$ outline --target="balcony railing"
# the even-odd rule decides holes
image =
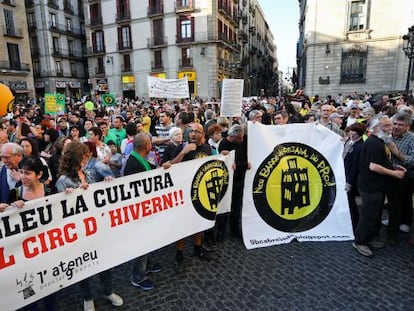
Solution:
[[[32,32],[32,31],[36,31],[37,30],[37,26],[36,22],[32,21],[34,22],[29,22],[28,25],[28,30]]]
[[[153,62],[152,60],[151,65],[151,70],[154,71],[159,71],[164,70],[164,66],[162,61],[160,62]]]
[[[87,53],[88,55],[97,54],[101,54],[105,53],[105,47],[103,46],[93,46],[95,47],[90,47],[87,49]]]
[[[167,46],[167,38],[166,36],[162,36],[158,37],[152,37],[147,39],[147,47],[150,48],[154,48],[158,47]]]
[[[63,24],[56,24],[58,23],[49,22],[49,30],[55,32],[57,32],[63,34],[70,35],[83,36],[86,34],[85,33],[84,29],[80,28],[72,27],[68,28],[67,25]]]
[[[148,13],[148,17],[154,16],[161,15],[164,13],[163,8],[163,3],[158,3],[158,4],[148,7],[147,11]]]
[[[15,0],[2,0],[1,2],[4,4],[12,6],[16,6]]]
[[[116,17],[116,22],[119,23],[126,22],[131,20],[130,12],[117,12]]]
[[[95,70],[95,75],[105,75],[105,70],[104,68],[96,67]]]
[[[121,71],[124,73],[128,72],[132,72],[132,69],[130,64],[126,65],[125,64],[121,66]]]
[[[12,64],[7,61],[0,61],[0,69],[3,70],[8,70],[19,71],[30,72],[30,64],[24,63],[16,63]]]
[[[66,13],[73,14],[74,11],[73,8],[72,4],[69,3],[71,2],[67,0],[65,1],[64,2],[64,10]]]
[[[47,5],[52,8],[57,9],[59,9],[59,6],[56,0],[48,0],[48,4]]]
[[[192,11],[195,9],[195,5],[194,0],[177,0],[176,2],[176,6],[175,8],[176,12]]]
[[[191,57],[187,58],[184,58],[179,60],[179,67],[193,67],[193,61]]]
[[[118,45],[118,50],[121,51],[125,51],[132,50],[133,46],[132,48],[132,42],[119,42]]]
[[[176,37],[176,43],[183,43],[194,42],[194,38],[193,34],[191,37],[181,37],[181,36],[179,33]]]
[[[91,27],[98,26],[102,26],[102,18],[101,16],[99,17],[91,17],[90,20],[90,25]]]
[[[16,37],[23,37],[23,32],[21,28],[11,27],[6,27],[5,25],[4,30],[4,34],[5,36]]]
[[[26,8],[30,8],[34,7],[34,0],[25,0],[25,6]]]

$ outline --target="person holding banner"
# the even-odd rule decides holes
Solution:
[[[222,140],[221,141],[218,148],[218,152],[229,151],[235,150],[235,160],[234,167],[235,169],[234,174],[232,195],[230,217],[230,229],[232,237],[241,238],[241,213],[243,196],[244,182],[246,170],[250,169],[251,165],[247,159],[247,141],[244,129],[242,125],[235,124],[229,128],[227,137]],[[217,218],[217,242],[223,241],[227,222],[227,215],[223,214]]]
[[[371,126],[372,133],[364,143],[361,150],[359,168],[358,187],[362,202],[362,207],[358,224],[355,233],[355,239],[352,245],[361,255],[368,257],[374,255],[370,247],[379,248],[384,247],[384,243],[378,239],[378,235],[381,225],[381,218],[385,196],[390,183],[390,177],[400,179],[404,178],[406,171],[404,167],[397,165],[394,167],[391,161],[391,151],[385,142],[392,127],[391,121],[388,116],[383,116],[379,119],[373,119]]]
[[[48,169],[38,157],[30,156],[23,159],[18,165],[22,183],[21,185],[10,190],[8,201],[7,203],[0,203],[0,212],[4,212],[5,209],[11,206],[23,209],[25,205],[25,202],[31,200],[43,197],[50,194],[47,190],[47,186],[43,183],[43,179],[47,178],[48,174]],[[45,305],[45,309],[50,311],[57,310],[57,293],[52,294],[47,296],[40,300],[22,308],[23,311],[28,311],[41,310],[38,303],[41,302]]]
[[[176,157],[169,162],[172,164],[204,157],[212,155],[212,151],[210,146],[204,142],[205,142],[203,125],[199,123],[194,123],[191,125],[191,129],[189,137],[190,142],[180,151]],[[193,256],[201,260],[209,261],[212,259],[210,255],[206,253],[202,247],[202,232],[194,234],[193,247]],[[183,269],[184,258],[185,240],[183,239],[178,241],[177,242],[177,248],[176,257],[174,263],[174,267],[177,273],[181,273]]]
[[[17,186],[21,185],[20,176],[18,169],[18,165],[23,157],[23,149],[18,143],[9,143],[2,144],[0,152],[1,156],[1,161],[3,165],[0,172],[0,202],[7,202],[10,190]]]
[[[151,170],[156,167],[152,165],[146,160],[146,158],[152,149],[152,146],[150,136],[146,133],[138,133],[133,140],[133,149],[130,154],[126,163],[124,173],[125,176]],[[156,264],[149,266],[148,261],[149,263],[148,254],[132,260],[131,284],[135,287],[138,287],[146,291],[152,290],[155,286],[151,280],[147,278],[146,273],[153,273],[160,272],[161,268]]]
[[[79,142],[74,141],[69,143],[65,149],[60,161],[59,172],[60,176],[56,183],[56,188],[58,192],[63,192],[70,193],[76,188],[88,189],[88,185],[95,182],[92,175],[87,174],[84,169],[88,163],[91,156],[91,152],[88,146]],[[100,279],[103,286],[104,297],[111,302],[113,306],[119,306],[123,305],[123,299],[112,291],[112,278],[111,269],[99,273]],[[95,310],[91,286],[90,282],[91,278],[87,278],[79,282],[81,288],[84,301],[84,311],[91,311]]]

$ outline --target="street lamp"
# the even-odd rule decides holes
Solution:
[[[405,89],[408,94],[409,88],[412,69],[412,61],[414,57],[414,25],[409,28],[408,29],[408,34],[407,34],[402,37],[404,41],[403,42],[403,49],[406,56],[408,57],[409,61],[408,71],[407,76],[406,87]]]

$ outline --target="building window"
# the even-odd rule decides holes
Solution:
[[[62,76],[63,75],[62,64],[61,66],[61,61],[56,61],[55,63],[56,69],[56,73],[58,76]]]
[[[163,45],[164,43],[164,37],[163,24],[163,20],[161,19],[157,19],[153,21],[153,27],[154,41],[154,45]]]
[[[4,9],[3,12],[4,12],[5,26],[6,30],[6,34],[9,35],[13,36],[16,34],[16,30],[14,24],[13,12],[12,10]]]
[[[104,46],[104,36],[103,31],[97,31],[93,33],[92,32],[92,37],[93,51],[96,52],[103,52],[105,51]]]
[[[76,63],[72,62],[70,64],[71,75],[74,77],[78,76],[77,75]]]
[[[178,41],[183,41],[185,42],[194,41],[194,18],[190,16],[181,16],[178,20],[178,30],[177,28],[178,36]]]
[[[102,24],[102,20],[101,9],[100,3],[97,3],[90,5],[90,22],[92,26],[94,25],[98,25]]]
[[[57,37],[53,37],[52,41],[53,47],[53,52],[55,53],[59,53],[59,38]]]
[[[30,29],[34,29],[36,26],[35,17],[34,19],[34,14],[32,13],[28,13],[27,16],[27,21],[29,28]]]
[[[342,53],[341,76],[341,84],[356,83],[365,83],[366,77],[367,52],[367,50],[363,50],[359,47],[355,47],[350,50]]]
[[[186,48],[182,48],[181,51],[182,61],[181,66],[186,66],[184,67],[192,66],[191,54],[191,50],[190,47],[184,47]]]
[[[187,38],[191,38],[192,34],[191,29],[191,21],[189,20],[182,20],[181,23],[181,38],[185,39]]]
[[[55,29],[56,25],[56,15],[52,13],[50,13],[49,16],[49,25],[50,27],[54,27]]]
[[[125,71],[131,71],[131,67],[130,56],[129,54],[127,54],[123,55],[124,72]]]
[[[32,36],[34,37],[30,37],[31,53],[34,54],[39,52],[38,37],[36,36]]]
[[[162,53],[162,51],[160,50],[156,51],[154,51],[154,64],[153,69],[159,69],[163,68]]]
[[[117,3],[117,11],[118,19],[122,19],[129,18],[130,16],[129,4],[129,0],[118,0]]]
[[[7,47],[9,59],[10,68],[13,69],[20,70],[21,67],[20,60],[19,46],[17,44],[7,43]]]
[[[70,32],[72,31],[72,20],[70,18],[66,18],[66,30]]]
[[[130,49],[132,48],[131,35],[130,30],[131,32],[130,26],[126,26],[124,27],[118,28],[118,36],[119,48],[120,50],[125,49]]]
[[[74,56],[74,41],[72,40],[68,40],[68,44],[69,56]]]
[[[352,1],[350,2],[349,25],[349,31],[358,31],[365,30],[367,27],[367,5],[365,0],[360,0],[356,1]]]

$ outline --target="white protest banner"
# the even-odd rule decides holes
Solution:
[[[295,238],[299,241],[340,241],[353,239],[353,234],[345,187],[345,176],[342,156],[343,144],[339,136],[323,126],[311,124],[265,125],[249,122],[248,129],[248,158],[253,168],[247,171],[246,175],[242,215],[243,237],[246,248],[251,249],[279,244],[288,243]]]
[[[243,92],[244,80],[240,79],[225,79],[223,80],[221,101],[220,116],[230,117],[237,116],[241,116],[241,112]]]
[[[233,171],[231,167],[234,161],[234,153],[228,156],[217,155],[177,164],[166,170],[162,168],[90,185],[87,190],[77,189],[70,194],[62,193],[26,202],[25,208],[17,210],[11,206],[0,214],[0,289],[3,299],[2,310],[14,310],[97,273],[128,261],[198,232],[203,231],[214,226],[216,210],[230,205]]]
[[[148,77],[148,87],[149,97],[162,98],[189,98],[189,90],[188,81],[186,77],[181,79],[165,79],[149,76]]]

